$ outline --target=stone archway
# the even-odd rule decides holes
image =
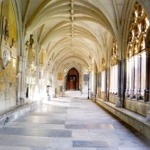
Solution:
[[[66,90],[79,90],[79,75],[78,71],[74,68],[72,68],[68,71],[67,75],[66,84]]]

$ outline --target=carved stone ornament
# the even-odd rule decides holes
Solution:
[[[62,80],[63,76],[61,72],[58,72],[57,74],[57,78],[58,80]]]
[[[2,63],[2,67],[4,70],[9,63],[11,58],[11,50],[8,46],[4,45],[2,45],[1,48],[1,53]]]
[[[9,36],[9,24],[7,18],[4,17],[3,20],[3,35],[6,46],[8,44]]]

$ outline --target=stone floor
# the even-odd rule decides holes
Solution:
[[[133,129],[129,127],[106,112],[94,103],[89,100],[70,98],[57,98],[45,103],[35,111],[30,113],[23,117],[11,123],[4,128],[0,129],[0,150],[150,150],[150,141],[148,140],[139,133]]]

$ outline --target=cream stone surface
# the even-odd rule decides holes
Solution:
[[[78,150],[84,149],[89,150],[128,150],[145,150],[149,149],[148,141],[143,135],[150,139],[150,34],[150,0],[0,0],[0,127],[7,126],[0,130],[0,149],[33,150],[47,149],[60,150],[69,150],[73,149]],[[95,104],[96,103],[103,107],[122,120],[121,123]],[[22,116],[32,109],[33,104],[38,104],[37,111],[32,112],[24,117]],[[123,126],[126,123],[134,128],[127,128]],[[19,119],[9,125],[8,123],[18,118]]]
[[[0,130],[0,150],[8,150],[12,149],[21,150],[123,150],[127,149],[146,150],[150,149],[150,142],[142,135],[139,132],[128,126],[123,122],[118,120],[109,114],[101,108],[91,101],[78,96],[78,98],[65,97],[63,98],[55,98],[50,101],[46,101],[35,110],[29,113],[23,117],[19,118],[13,122],[9,123],[6,127]]]

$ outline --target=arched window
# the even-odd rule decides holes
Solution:
[[[145,44],[145,40],[147,32],[147,30],[149,26],[149,22],[145,11],[142,7],[138,2],[136,2],[133,9],[131,19],[130,21],[130,25],[128,37],[128,44],[126,54],[126,66],[127,70],[126,73],[126,97],[135,98],[138,100],[142,100],[144,96],[145,85],[146,77],[146,59]]]

